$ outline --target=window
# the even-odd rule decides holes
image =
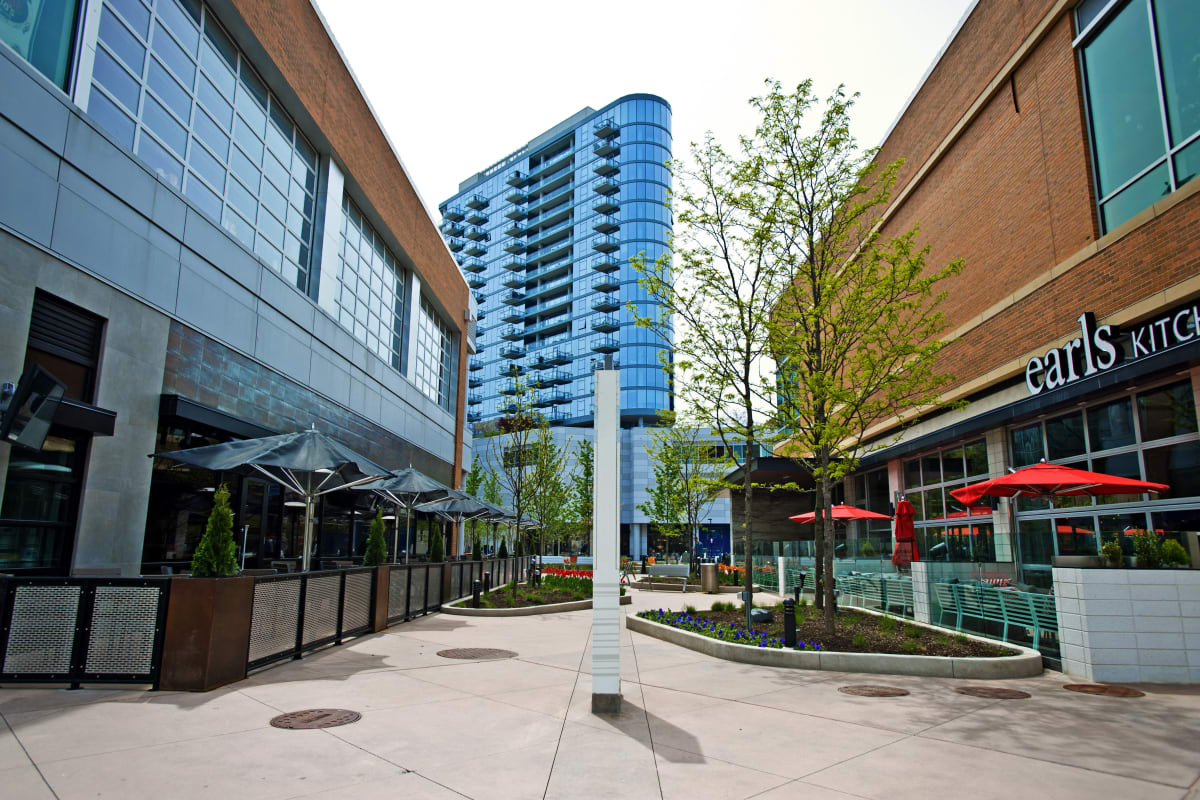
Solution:
[[[342,264],[337,271],[335,295],[339,322],[370,350],[398,371],[402,371],[404,346],[405,304],[405,273],[395,257],[348,197],[343,197],[343,215],[339,256]]]
[[[1076,10],[1076,28],[1082,33],[1076,41],[1084,81],[1102,231],[1111,230],[1200,173],[1200,38],[1200,13],[1192,0],[1129,0],[1110,9],[1108,14],[1100,16],[1097,2],[1083,2]]]
[[[64,2],[60,0],[11,0],[0,4],[0,40],[11,47],[54,84],[65,91],[69,88],[79,2]]]
[[[905,461],[902,468],[906,497],[913,506],[918,539],[918,551],[928,560],[963,561],[995,561],[991,506],[981,505],[965,508],[949,494],[951,490],[986,478],[988,471],[986,440],[980,439]]]
[[[184,193],[192,202],[299,289],[308,293],[316,202],[317,154],[215,19],[211,9],[195,0],[105,0],[102,7],[88,112],[114,137],[141,157],[165,181]]]
[[[456,353],[453,333],[426,301],[421,302],[418,321],[414,382],[423,393],[446,410],[452,410],[455,399],[457,374],[455,369]]]

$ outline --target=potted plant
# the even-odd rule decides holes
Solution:
[[[382,512],[380,509],[370,524],[368,538],[363,560],[363,567],[378,566],[386,563],[387,557],[386,544],[384,534],[384,524],[382,518]]]
[[[1124,555],[1119,543],[1115,541],[1110,541],[1101,546],[1101,553],[1106,560],[1108,566],[1115,568],[1123,566],[1124,562]]]

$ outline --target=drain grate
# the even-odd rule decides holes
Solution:
[[[865,697],[896,697],[910,695],[909,691],[901,688],[879,685],[854,685],[839,687],[839,692],[851,695]]]
[[[969,686],[965,687],[959,687],[955,689],[957,693],[973,697],[1004,700],[1023,699],[1027,699],[1031,697],[1030,693],[1018,690],[994,687]]]
[[[1127,687],[1098,684],[1088,684],[1064,684],[1063,688],[1070,691],[1092,695],[1115,697],[1143,697],[1145,692]]]
[[[270,723],[273,727],[285,729],[316,729],[334,727],[352,723],[361,719],[361,713],[344,709],[309,709],[282,714],[271,719]]]
[[[490,648],[456,648],[438,651],[437,655],[445,658],[462,659],[499,659],[516,657],[518,653],[509,650]]]

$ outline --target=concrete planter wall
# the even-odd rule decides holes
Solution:
[[[1181,682],[1200,683],[1200,570],[1136,569],[1076,569],[1055,567],[1053,571],[1063,668],[1070,675],[1102,682]]]

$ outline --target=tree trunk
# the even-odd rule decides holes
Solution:
[[[814,491],[814,573],[813,580],[814,604],[817,609],[824,609],[823,577],[824,573],[824,518],[821,514],[821,495],[819,485]]]
[[[824,513],[827,517],[824,534],[825,547],[824,558],[824,570],[826,578],[824,590],[825,599],[824,616],[824,626],[826,635],[833,635],[835,626],[835,579],[833,562],[835,553],[835,530],[832,515],[832,489],[829,474],[829,454],[821,454],[822,474],[820,482],[821,501]]]
[[[744,499],[744,517],[743,521],[744,535],[745,561],[746,568],[743,586],[745,594],[744,608],[745,612],[745,626],[747,631],[752,630],[751,616],[753,584],[753,557],[752,553],[753,539],[751,522],[752,500],[752,485],[751,474],[756,460],[753,449],[753,438],[748,436],[744,469],[743,483]]]

